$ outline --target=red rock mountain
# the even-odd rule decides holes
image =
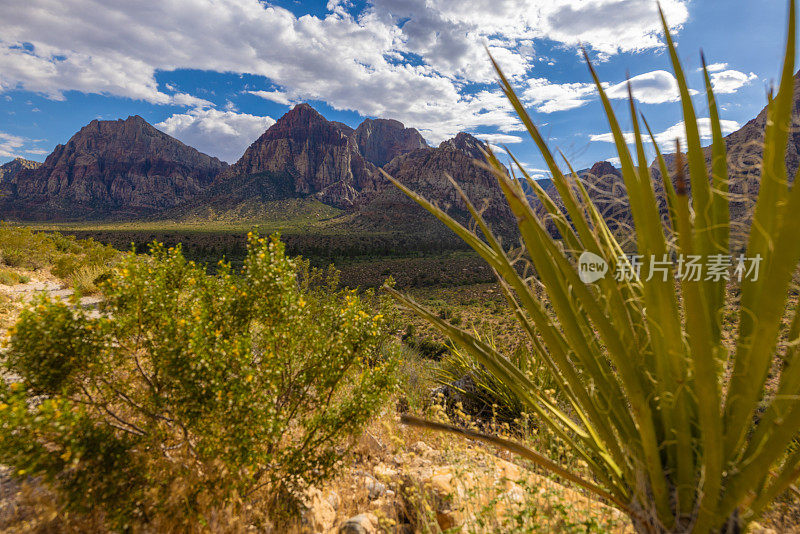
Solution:
[[[339,123],[329,121],[307,104],[299,104],[282,117],[247,149],[241,159],[221,174],[217,185],[192,202],[192,212],[197,213],[205,204],[214,204],[217,212],[236,213],[249,195],[257,195],[262,201],[271,202],[289,197],[305,197],[319,200],[330,205],[355,211],[357,219],[372,228],[396,229],[403,220],[427,220],[416,204],[394,187],[378,172],[381,167],[401,181],[454,213],[465,214],[467,209],[444,174],[452,175],[476,204],[488,201],[487,217],[505,219],[511,217],[493,176],[473,163],[473,159],[482,158],[481,142],[464,132],[434,148],[429,147],[419,132],[395,120],[367,119],[355,130]]]
[[[69,219],[132,216],[150,213],[173,206],[194,196],[211,184],[226,164],[217,159],[201,153],[153,127],[138,115],[125,120],[107,121],[94,120],[78,132],[64,145],[58,145],[39,168],[18,171],[8,184],[11,195],[2,208],[7,216],[44,219]]]
[[[42,165],[41,162],[32,161],[18,157],[0,166],[0,182],[9,181],[20,171],[26,169],[35,169]]]
[[[353,135],[357,148],[367,161],[378,167],[382,167],[394,158],[417,149],[426,148],[428,144],[415,128],[405,128],[403,124],[398,121],[389,119],[366,119],[358,126]]]
[[[361,189],[370,184],[376,168],[361,155],[352,136],[353,130],[344,124],[328,121],[308,104],[299,104],[281,118],[250,146],[239,160],[222,174],[221,181],[237,176],[260,174],[281,174],[293,187],[294,192],[299,195],[313,195],[324,202],[343,207],[352,205]]]
[[[475,160],[483,160],[481,149],[484,144],[471,135],[462,132],[452,139],[442,142],[438,148],[422,148],[396,157],[383,167],[387,173],[414,191],[431,200],[457,218],[463,221],[469,220],[468,208],[445,175],[451,175],[475,206],[484,210],[484,217],[493,222],[496,230],[502,232],[511,229],[513,218],[495,177],[488,171],[476,165]],[[416,231],[426,231],[433,225],[448,232],[442,225],[382,176],[377,179],[377,192],[366,197],[359,209],[361,217],[371,220],[374,227],[407,227]]]

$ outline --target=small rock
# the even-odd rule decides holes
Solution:
[[[433,450],[429,445],[422,441],[418,441],[412,445],[411,448],[412,451],[418,454],[423,455]]]
[[[446,470],[435,473],[429,480],[432,489],[442,496],[448,496],[453,494],[453,488],[452,484],[453,478],[453,474]]]
[[[339,534],[374,534],[377,532],[378,520],[374,514],[370,513],[363,513],[350,518],[343,523],[339,530]]]
[[[327,500],[328,502],[334,510],[338,510],[340,503],[340,499],[339,495],[335,491],[331,490],[327,496]]]
[[[396,470],[389,467],[382,463],[379,463],[373,470],[375,476],[382,479],[392,479],[396,478],[398,474]]]
[[[336,520],[336,511],[333,505],[324,497],[322,492],[318,488],[311,487],[306,492],[306,497],[305,501],[306,509],[303,514],[303,522],[310,526],[314,532],[323,532],[332,528]]]
[[[455,514],[451,511],[436,511],[436,519],[439,526],[442,531],[447,531],[453,528],[457,525],[457,519]]]
[[[366,476],[364,479],[364,485],[368,492],[369,498],[370,500],[374,500],[380,497],[386,490],[386,486],[378,481],[374,477],[370,476]]]

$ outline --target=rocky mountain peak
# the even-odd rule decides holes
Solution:
[[[607,161],[600,161],[595,163],[594,163],[592,167],[586,172],[598,178],[601,178],[608,175],[621,176],[621,172],[615,167]]]
[[[353,130],[343,124],[327,120],[312,107],[306,103],[297,105],[283,116],[249,147],[241,158],[223,174],[222,179],[234,177],[268,173],[272,176],[281,175],[295,193],[302,195],[314,195],[324,201],[343,207],[352,204],[359,189],[369,182],[375,167],[362,157],[352,137]]]
[[[483,152],[481,151],[486,149],[486,145],[472,135],[465,132],[460,132],[453,138],[442,142],[439,146],[440,149],[453,150],[458,150],[465,153],[474,159],[484,160]]]
[[[42,165],[43,163],[25,159],[20,157],[17,157],[12,160],[4,164],[0,165],[0,182],[11,180],[19,171],[27,169],[35,169]]]
[[[12,201],[11,210],[24,216],[33,216],[40,211],[47,218],[77,218],[131,215],[171,207],[191,197],[209,185],[226,165],[218,159],[201,153],[153,127],[140,116],[135,115],[123,120],[94,120],[85,126],[64,145],[58,145],[39,168],[18,171],[10,181]]]
[[[296,140],[302,140],[312,133],[318,134],[323,133],[342,138],[346,137],[336,125],[326,119],[307,103],[298,104],[285,114],[260,137],[255,143],[277,139],[290,138]]]
[[[397,156],[422,148],[426,148],[427,144],[421,134],[415,128],[406,128],[401,122],[391,119],[366,119],[358,127],[353,134],[358,149],[367,161],[379,167],[383,166]]]

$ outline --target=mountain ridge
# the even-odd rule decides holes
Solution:
[[[58,145],[38,168],[20,170],[3,186],[11,193],[3,208],[4,215],[16,214],[22,218],[40,218],[46,220],[97,218],[113,216],[139,216],[173,206],[191,197],[210,184],[227,164],[200,152],[155,128],[137,114],[124,119],[109,121],[93,120],[74,134],[66,144]]]
[[[366,118],[355,128],[325,118],[308,103],[297,104],[253,142],[232,166],[199,152],[153,127],[138,115],[115,121],[91,121],[64,145],[58,145],[42,164],[10,162],[0,167],[0,185],[7,197],[0,201],[1,217],[60,219],[81,218],[152,218],[210,217],[217,213],[248,213],[257,218],[259,203],[268,203],[272,208],[283,199],[306,199],[355,213],[360,222],[379,228],[405,225],[396,221],[433,221],[383,177],[381,169],[462,219],[467,209],[444,175],[451,175],[491,222],[514,222],[492,174],[475,165],[486,145],[464,131],[432,148],[418,131],[392,119]],[[758,188],[757,167],[741,165],[760,158],[760,150],[767,109],[726,137],[734,192],[754,193]],[[613,203],[613,217],[626,222],[625,209],[618,209],[625,190],[619,169],[607,162],[599,162],[580,172],[602,212]],[[792,131],[786,161],[790,177],[800,165],[800,133]],[[800,87],[796,83],[793,113],[800,116]],[[655,162],[651,166],[657,194],[661,185]],[[553,185],[546,180],[539,182],[551,193],[555,193]],[[674,156],[665,156],[671,168]],[[710,147],[705,150],[710,165]]]

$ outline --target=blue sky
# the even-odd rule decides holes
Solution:
[[[662,43],[654,0],[339,0],[326,1],[187,0],[0,0],[5,9],[0,20],[0,164],[16,156],[39,160],[92,119],[118,119],[137,113],[160,129],[205,152],[233,163],[253,140],[296,103],[308,101],[328,118],[355,126],[366,117],[394,118],[419,129],[432,145],[465,130],[496,145],[505,144],[535,173],[544,166],[497,88],[484,48],[488,47],[506,70],[553,148],[560,148],[578,169],[614,156],[613,145],[607,142],[607,126],[577,46],[583,42],[621,113],[625,111],[624,82],[629,72],[639,106],[662,141],[670,146],[681,127],[674,83]],[[726,130],[731,131],[755,116],[764,105],[766,89],[779,73],[788,1],[782,0],[662,0],[693,88],[701,89],[699,50],[702,46],[713,71]],[[698,116],[707,116],[702,94],[697,96]]]

